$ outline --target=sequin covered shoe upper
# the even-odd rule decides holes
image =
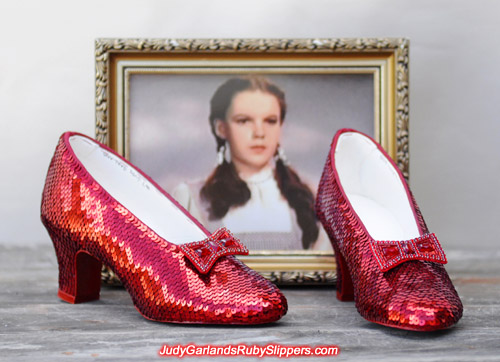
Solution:
[[[354,130],[344,129],[336,134],[321,178],[316,205],[317,213],[329,236],[336,253],[339,278],[338,299],[348,300],[353,297],[359,312],[367,320],[385,325],[409,330],[428,331],[450,327],[461,318],[463,308],[459,297],[443,265],[446,261],[446,257],[435,235],[429,232],[418,207],[401,173],[383,149],[371,138]]]
[[[233,256],[247,253],[246,247],[225,228],[211,234],[205,229],[156,184],[139,170],[108,148],[85,136],[74,133],[65,133],[60,139],[50,165],[42,198],[41,217],[53,241],[59,264],[59,296],[63,299],[75,303],[99,298],[100,263],[108,265],[117,275],[131,296],[135,306],[145,318],[163,322],[194,323],[259,324],[279,320],[287,312],[287,301],[278,288]],[[140,218],[93,177],[101,172],[105,174],[115,167],[118,176],[122,172],[122,176],[106,179],[121,184],[120,178],[128,187],[137,181],[137,187],[122,190],[128,203],[145,216]],[[80,159],[92,153],[99,154],[91,175]],[[167,230],[172,240],[162,237],[156,229],[161,229],[163,222],[178,226],[178,230]],[[148,204],[149,198],[160,199],[160,205],[166,205],[166,210]],[[78,143],[82,143],[79,151],[74,150]],[[148,213],[153,214],[149,223]],[[129,185],[124,181],[130,177]]]

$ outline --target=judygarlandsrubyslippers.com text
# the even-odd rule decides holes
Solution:
[[[161,357],[175,357],[179,358],[190,357],[199,357],[203,356],[207,357],[257,357],[261,358],[266,357],[277,357],[281,358],[302,357],[318,357],[337,356],[340,352],[340,348],[335,345],[309,346],[305,345],[291,345],[269,344],[263,346],[259,345],[233,344],[223,345],[198,345],[193,343],[184,345],[164,345],[159,349],[158,354]]]

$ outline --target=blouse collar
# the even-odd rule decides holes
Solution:
[[[252,184],[257,184],[262,183],[268,180],[273,178],[274,174],[274,169],[270,166],[266,166],[266,167],[257,173],[254,174],[248,177],[243,177],[241,174],[240,177],[246,182]]]

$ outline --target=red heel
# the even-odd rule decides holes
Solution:
[[[347,264],[339,249],[335,247],[335,252],[337,267],[337,286],[336,284],[337,292],[337,299],[341,301],[354,301],[354,291],[353,284]]]
[[[99,299],[101,274],[102,263],[87,252],[83,250],[78,250],[77,244],[72,240],[66,240],[69,239],[52,231],[48,232],[53,241],[59,266],[59,284],[58,297],[63,300],[69,303],[74,304],[87,302]]]
[[[322,208],[321,208],[319,204],[316,207],[316,213],[319,221],[323,224],[335,252],[337,275],[336,288],[337,292],[336,295],[338,300],[343,301],[354,301],[354,291],[352,279],[345,259],[341,253],[332,227],[328,222]]]

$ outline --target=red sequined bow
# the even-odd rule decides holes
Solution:
[[[180,249],[184,254],[195,266],[202,274],[206,274],[220,257],[227,255],[248,255],[249,252],[247,248],[225,228],[219,228],[209,237],[201,241],[193,242],[180,245]]]
[[[429,261],[444,264],[448,263],[447,262],[445,254],[434,233],[430,233],[414,239],[401,241],[371,241],[371,248],[376,258],[382,273],[389,270],[397,265],[410,260],[416,260]]]

